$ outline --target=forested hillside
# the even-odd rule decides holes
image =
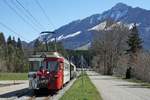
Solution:
[[[14,37],[9,36],[7,39],[7,41],[5,38],[3,33],[1,31],[0,36],[0,72],[24,72],[28,70],[27,58],[24,53],[24,51],[22,47],[22,44],[20,38],[17,39],[17,42]]]

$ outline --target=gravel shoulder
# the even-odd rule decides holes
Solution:
[[[87,73],[89,76],[91,80],[96,87],[99,92],[100,92],[103,99],[104,100],[150,100],[150,89],[142,87],[139,83],[135,83],[126,81],[121,79],[119,79],[115,77],[110,76],[106,76],[100,75],[94,72],[90,71],[87,72]]]

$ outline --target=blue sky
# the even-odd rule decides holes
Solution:
[[[145,9],[150,10],[150,5],[149,7],[150,1],[148,0],[38,0],[38,1],[43,8],[50,20],[47,19],[44,15],[40,8],[35,1],[37,0],[17,0],[29,11],[30,11],[35,18],[42,26],[36,25],[30,22],[32,22],[33,21],[31,17],[17,4],[16,0],[0,0],[0,13],[1,11],[0,19],[0,23],[2,23],[6,25],[15,31],[18,34],[15,34],[7,29],[0,25],[0,31],[3,32],[6,38],[10,35],[13,36],[17,37],[16,38],[20,37],[21,39],[29,42],[38,37],[40,32],[43,31],[48,30],[52,31],[55,29],[59,28],[59,27],[68,23],[74,20],[81,19],[82,19],[89,16],[93,14],[99,13],[99,14],[106,10],[107,10],[114,6],[116,3],[121,2],[133,7],[137,7],[137,6]],[[25,20],[33,26],[26,23],[15,13],[10,9],[4,1],[5,1],[15,9],[16,9],[19,14],[24,17]],[[32,26],[36,29],[36,30],[32,28]],[[20,36],[16,35],[19,34],[20,34]]]

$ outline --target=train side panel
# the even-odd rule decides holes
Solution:
[[[64,60],[64,68],[63,75],[64,73],[63,78],[63,84],[65,84],[70,81],[70,76],[71,78],[70,73],[70,65],[68,61],[66,60]]]

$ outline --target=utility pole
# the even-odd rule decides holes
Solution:
[[[82,70],[81,68],[82,73],[81,71],[82,75],[82,87],[83,85],[83,73],[84,75],[83,70],[83,63],[84,59],[82,54],[81,59],[81,66]]]
[[[55,36],[55,51],[57,51],[57,47],[56,42],[57,44],[57,38]]]
[[[48,51],[48,47],[47,38],[45,36],[44,39],[46,47],[46,53]]]
[[[81,79],[82,77],[82,86],[81,84],[82,93],[81,93],[84,98],[85,96],[85,92],[84,94],[86,86],[85,88],[84,86],[84,68],[83,70],[84,66],[84,60],[85,60],[82,54],[81,57],[81,62],[82,74],[81,72],[82,76]]]

